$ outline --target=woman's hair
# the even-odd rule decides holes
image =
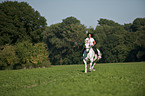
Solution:
[[[90,33],[92,38],[94,35],[93,33],[88,32],[87,37]]]

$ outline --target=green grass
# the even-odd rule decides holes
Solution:
[[[0,71],[0,96],[145,96],[145,62],[135,62],[133,63],[123,63],[97,64],[95,67],[96,71],[94,72],[88,72],[86,75],[84,72],[84,65],[71,65],[57,66],[53,66],[49,68],[34,69],[20,70],[10,70]]]

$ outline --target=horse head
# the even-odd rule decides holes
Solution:
[[[85,42],[86,53],[87,51],[87,54],[90,50],[91,46],[89,42],[88,41],[87,39]]]

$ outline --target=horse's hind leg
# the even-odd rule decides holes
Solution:
[[[95,53],[95,59],[93,60],[92,69],[94,71],[95,71],[94,67],[96,63],[95,62],[97,59],[97,55]]]

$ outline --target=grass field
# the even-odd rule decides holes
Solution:
[[[95,67],[96,71],[92,72],[84,73],[84,65],[72,65],[54,66],[47,68],[20,70],[10,70],[0,71],[0,96],[145,96],[145,62],[135,62],[133,63],[123,63],[97,64]]]

